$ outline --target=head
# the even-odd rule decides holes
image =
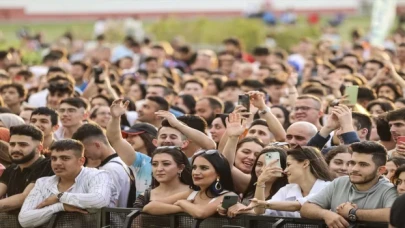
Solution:
[[[396,86],[395,84],[391,83],[382,83],[376,87],[376,93],[379,98],[382,97],[387,98],[392,101],[394,101],[399,98],[402,97],[402,93],[401,89]]]
[[[235,103],[238,101],[239,95],[243,94],[243,92],[241,89],[241,87],[238,81],[234,80],[230,80],[224,83],[222,92],[224,97],[223,101],[230,101]]]
[[[0,116],[0,127],[11,128],[9,127],[25,124],[25,121],[20,117],[14,114],[10,113],[1,113]]]
[[[218,77],[213,77],[208,79],[207,80],[207,85],[205,88],[204,94],[208,96],[214,96],[218,95],[218,93],[222,90],[223,82],[222,78]]]
[[[25,89],[24,90],[24,86],[18,83],[8,83],[10,84],[5,84],[0,87],[0,93],[2,97],[4,102],[8,107],[12,107],[16,105],[20,105],[25,99],[27,93]]]
[[[145,101],[141,108],[139,109],[138,114],[139,115],[138,120],[141,122],[149,123],[155,125],[156,127],[157,122],[158,122],[162,121],[160,117],[155,116],[155,112],[162,110],[168,111],[169,109],[169,105],[167,101],[162,97],[158,96],[148,96]]]
[[[74,82],[72,78],[64,76],[58,75],[49,79],[49,85],[48,87],[49,93],[47,97],[47,107],[54,109],[57,109],[61,101],[68,98],[73,97],[74,93]]]
[[[170,91],[169,87],[160,84],[156,84],[154,85],[149,85],[147,88],[147,92],[146,97],[155,96],[165,97],[169,95],[170,95],[171,91]]]
[[[58,111],[61,123],[62,123],[63,127],[69,127],[81,125],[88,115],[87,112],[88,105],[87,104],[83,99],[79,98],[67,98],[63,100],[62,100],[59,106]]]
[[[390,130],[394,141],[397,141],[397,137],[400,136],[405,136],[405,108],[401,108],[403,109],[399,109],[388,112],[386,119],[388,122],[390,126]]]
[[[137,101],[144,99],[146,97],[147,91],[145,85],[141,84],[134,84],[130,85],[127,93],[128,97],[130,97],[132,100]]]
[[[302,95],[297,98],[294,109],[294,116],[296,121],[305,121],[313,124],[316,125],[319,123],[319,119],[321,118],[323,114],[322,107],[322,103],[320,99],[314,96],[310,95]]]
[[[45,107],[40,107],[34,110],[33,109],[30,119],[30,123],[38,128],[43,132],[44,136],[45,137],[53,136],[51,135],[59,128],[58,121],[58,113],[53,110],[49,108]]]
[[[149,156],[151,156],[156,147],[153,142],[156,139],[158,131],[157,130],[153,125],[146,123],[137,123],[133,125],[127,130],[122,131],[122,134],[123,138],[127,140],[127,142],[131,144],[135,151],[143,152],[145,153]]]
[[[396,187],[398,194],[399,195],[403,195],[405,192],[405,165],[403,165],[399,167],[398,168],[395,172],[395,173],[391,179],[392,182]]]
[[[83,144],[84,148],[84,155],[88,158],[94,160],[104,160],[108,155],[108,148],[110,148],[110,145],[106,136],[103,130],[99,125],[95,124],[87,123],[89,124],[84,124],[72,135],[72,139],[79,141]]]
[[[376,93],[370,88],[367,86],[359,86],[358,95],[357,103],[361,105],[366,108],[369,103],[370,102],[376,99],[377,97]]]
[[[159,68],[159,66],[158,59],[155,57],[147,57],[145,60],[146,71],[150,74],[151,73],[157,73]]]
[[[159,129],[157,134],[157,138],[158,139],[154,140],[154,144],[158,147],[163,146],[177,146],[183,149],[187,147],[189,143],[189,142],[186,136],[184,135],[179,131],[171,126],[167,120],[163,120],[165,121],[162,121],[162,125]]]
[[[158,147],[153,153],[151,157],[152,159],[152,176],[153,174],[152,187],[154,188],[158,186],[162,183],[167,184],[173,183],[173,180],[177,178],[179,179],[181,183],[192,186],[191,166],[186,155],[182,152],[180,148],[176,147],[172,147]]]
[[[43,142],[44,138],[43,134],[39,129],[34,126],[23,124],[25,125],[14,126],[10,128],[9,154],[12,162],[16,164],[24,164],[29,163],[36,160],[39,156],[43,148]]]
[[[230,168],[229,164],[226,158],[216,150],[209,150],[207,151],[204,150],[197,152],[192,161],[192,169],[193,187],[204,191],[208,196],[213,198],[217,196],[223,190],[234,191],[234,186]],[[215,189],[215,185],[220,188],[217,190]]]
[[[273,102],[277,102],[278,103],[283,96],[286,95],[287,91],[287,86],[286,82],[273,77],[266,77],[263,82],[265,86],[264,85],[264,89],[270,97]]]
[[[173,105],[179,108],[185,112],[185,114],[195,114],[196,100],[192,95],[185,94],[177,97],[177,99],[175,100]]]
[[[394,104],[392,102],[380,99],[372,101],[367,105],[366,110],[375,118],[379,117],[378,116],[387,112],[395,109],[394,106]]]
[[[391,157],[391,158],[387,160],[386,167],[386,172],[385,176],[390,180],[393,178],[396,172],[396,171],[400,166],[405,165],[405,158],[399,157]]]
[[[261,119],[256,119],[258,120],[253,121],[247,132],[246,137],[255,137],[259,139],[263,142],[264,145],[268,145],[274,138],[273,134],[270,131],[266,122],[267,121],[265,121]]]
[[[311,147],[301,147],[293,149],[287,151],[287,163],[285,171],[289,183],[295,183],[299,184],[306,176],[310,175],[314,177],[325,181],[330,181],[332,178],[328,166],[323,157],[321,153],[318,149]]]
[[[91,108],[93,108],[103,106],[110,107],[112,104],[112,100],[104,95],[100,94],[93,96],[90,100],[90,104]]]
[[[360,57],[355,54],[349,53],[347,54],[345,54],[342,59],[342,63],[348,65],[354,70],[356,71],[359,70],[361,64],[361,60]]]
[[[183,86],[184,95],[185,94],[191,95],[197,98],[202,97],[204,92],[204,89],[205,85],[200,81],[195,79],[191,79],[191,80],[186,81]]]
[[[325,156],[325,160],[329,167],[330,173],[331,171],[332,178],[335,178],[343,176],[347,176],[349,173],[348,169],[349,165],[349,162],[351,158],[351,152],[348,147],[349,146],[343,145],[332,148]]]
[[[376,142],[368,141],[350,144],[350,148],[352,152],[352,157],[349,164],[349,175],[351,183],[358,185],[363,185],[377,180],[385,171],[385,167],[387,159],[387,152],[384,146]]]
[[[196,106],[196,114],[205,119],[209,127],[210,125],[211,127],[212,122],[215,118],[216,115],[219,114],[223,113],[224,107],[224,105],[218,98],[214,97],[204,97],[197,101]]]
[[[264,145],[259,139],[252,137],[248,137],[243,139],[238,143],[236,151],[235,160],[234,166],[243,172],[247,174],[251,172],[254,166],[253,166],[257,156],[261,151],[264,147]]]
[[[372,121],[370,117],[366,114],[365,114],[358,112],[354,112],[353,110],[352,115],[352,120],[353,127],[357,133],[358,137],[359,137],[360,141],[365,141],[370,139],[371,132],[372,128]],[[340,127],[336,132],[341,144],[344,144],[343,140],[341,136],[342,130]]]
[[[367,80],[371,80],[377,74],[378,70],[382,68],[384,65],[381,61],[374,59],[373,59],[366,61],[363,65],[362,72],[364,76],[365,76]]]
[[[84,148],[83,144],[79,141],[71,139],[65,139],[54,142],[50,148],[51,154],[51,162],[52,170],[54,171],[55,175],[61,178],[74,180],[80,172],[85,162],[84,152]]]
[[[225,133],[226,129],[226,120],[225,122],[226,116],[224,115],[218,115],[212,122],[212,124],[210,128],[210,133],[213,140],[217,143],[219,143],[222,137]]]
[[[398,109],[405,108],[405,98],[400,98],[395,101],[395,105],[396,109]]]
[[[31,108],[25,108],[20,112],[19,116],[23,119],[26,124],[29,124],[30,123],[30,119],[33,109]]]
[[[272,113],[273,113],[285,129],[287,129],[291,124],[289,120],[290,113],[284,106],[274,105],[271,108]]]
[[[100,106],[98,107],[93,109],[90,115],[90,119],[96,123],[103,128],[106,129],[107,125],[111,118],[111,114],[110,109],[108,106]]]
[[[75,80],[77,82],[79,82],[83,80],[85,75],[86,71],[88,68],[87,64],[83,63],[85,62],[78,61],[76,61],[72,63],[71,71],[70,72],[72,76]]]
[[[291,148],[294,148],[298,146],[306,146],[310,139],[316,135],[317,131],[317,130],[316,126],[308,122],[299,121],[292,124],[288,128],[286,132],[286,140],[289,144]]]

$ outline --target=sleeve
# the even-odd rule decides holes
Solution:
[[[49,221],[54,214],[61,211],[64,211],[63,205],[62,203],[58,203],[39,209],[35,209],[42,201],[46,199],[46,195],[43,192],[43,187],[44,187],[43,183],[37,183],[34,187],[30,192],[26,198],[21,209],[18,219],[22,227],[36,227],[41,225]]]
[[[38,179],[43,177],[50,176],[54,175],[54,173],[51,167],[51,163],[49,159],[47,159],[47,161],[43,163],[44,164],[37,166],[39,167],[35,169],[29,177],[29,182],[31,183],[35,183],[37,180]]]
[[[384,194],[383,199],[384,200],[383,205],[384,208],[391,208],[397,198],[398,198],[398,194],[396,189],[394,188],[396,187],[392,187]]]
[[[356,142],[360,142],[360,140],[356,132],[354,131],[350,132],[348,132],[341,134],[341,136],[345,145],[349,145]]]
[[[307,146],[315,147],[321,150],[326,144],[329,140],[330,139],[330,135],[329,134],[327,138],[322,137],[318,132],[315,136],[310,139],[310,140],[307,144]]]
[[[111,201],[112,193],[111,189],[113,188],[111,182],[110,177],[107,172],[101,171],[94,176],[88,177],[89,179],[83,181],[88,181],[87,193],[73,193],[65,192],[60,199],[61,203],[67,204],[78,207],[83,209],[92,208],[100,208],[109,206]]]
[[[133,165],[136,169],[138,169],[144,165],[142,164],[144,164],[151,161],[151,158],[150,157],[139,152],[136,152],[136,157],[135,161]]]
[[[316,194],[313,195],[307,198],[306,201],[312,203],[316,204],[322,208],[325,209],[331,209],[332,198],[334,191],[336,182],[334,181],[328,185]]]

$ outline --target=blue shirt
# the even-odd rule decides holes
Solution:
[[[134,170],[136,186],[136,197],[150,187],[152,180],[152,174],[151,157],[150,157],[139,152],[136,152],[136,159],[134,163],[133,162],[132,167]]]

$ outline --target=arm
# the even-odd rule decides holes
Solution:
[[[33,189],[35,184],[33,182],[26,187],[22,193],[11,196],[4,199],[0,200],[0,212],[5,212],[13,210],[20,208],[23,205],[24,201],[29,194],[32,189]]]
[[[269,209],[281,211],[290,211],[294,212],[296,211],[300,211],[301,207],[301,204],[297,201],[269,201],[266,206],[267,209]]]
[[[163,215],[170,214],[179,213],[183,212],[182,208],[178,206],[164,203],[157,201],[151,201],[151,202],[144,206],[143,210],[142,211],[149,214],[158,215]]]
[[[200,219],[204,219],[209,217],[217,213],[217,208],[220,203],[223,199],[224,195],[219,197],[213,202],[209,203],[205,205],[198,205],[186,200],[183,200],[176,202],[183,210],[185,212],[189,214],[194,218]]]
[[[1,182],[0,183],[0,197],[6,196],[5,195],[7,191],[7,185]],[[0,201],[1,203],[1,199]]]
[[[316,204],[308,202],[303,205],[302,206],[300,211],[301,217],[310,218],[308,219],[322,220],[324,219],[324,215],[328,213],[335,213],[328,210],[322,208]]]
[[[376,222],[389,222],[390,214],[390,208],[382,208],[378,209],[373,209],[369,210],[361,209],[357,210],[356,214],[358,218],[359,221]]]

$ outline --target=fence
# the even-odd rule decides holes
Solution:
[[[268,216],[243,215],[232,218],[215,216],[203,220],[195,219],[187,214],[159,215],[159,216],[141,213],[141,211],[136,209],[120,208],[104,208],[93,213],[86,214],[63,212],[54,215],[50,222],[40,227],[41,228],[108,228],[199,228],[259,228],[263,227],[284,228],[326,228],[326,224],[322,221],[297,218],[274,217]],[[0,227],[15,228],[21,228],[18,222],[17,215],[4,213],[0,213]],[[388,224],[384,223],[360,223],[352,224],[351,228],[388,228]]]

